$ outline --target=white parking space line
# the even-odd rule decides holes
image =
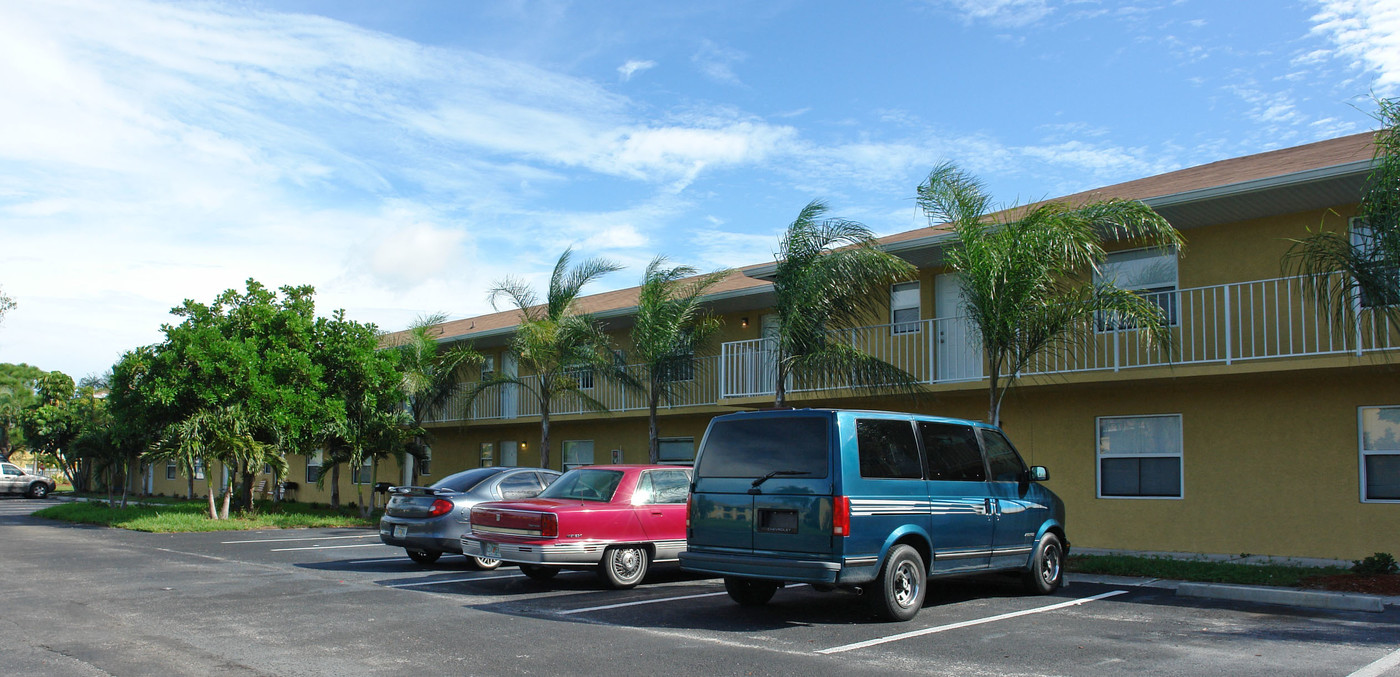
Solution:
[[[220,544],[263,543],[274,542],[305,541],[330,540],[356,539],[378,537],[378,534],[368,534],[366,535],[323,537],[283,538],[262,539],[248,540],[226,541],[220,542]]]
[[[1392,668],[1400,666],[1400,649],[1368,665],[1361,669],[1350,674],[1348,677],[1379,677]]]
[[[304,547],[284,548],[280,548],[270,549],[269,552],[302,551],[300,550],[320,550],[350,548],[375,547],[391,547],[381,543],[372,543],[370,544],[340,545],[316,545]]]
[[[817,651],[820,654],[835,654],[925,635],[988,623],[1075,606],[1123,594],[1127,594],[1127,590],[1116,590],[1093,596],[1026,610],[966,621],[888,636]]]
[[[342,564],[350,565],[395,562],[408,562],[409,560],[404,556],[397,556],[395,557],[390,557],[356,560],[350,560],[342,562]]]
[[[511,574],[480,576],[470,578],[466,578],[426,581],[410,583],[394,584],[388,584],[384,587],[397,588],[404,588],[455,583],[514,578],[520,578],[526,576],[522,573]]]
[[[629,602],[593,607],[560,611],[554,612],[559,615],[568,615],[626,607],[666,602],[708,597],[719,596],[729,594],[726,592],[716,592],[714,593],[709,593],[653,599]]]

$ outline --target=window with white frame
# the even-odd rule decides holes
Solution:
[[[920,302],[920,285],[919,281],[914,281],[892,285],[890,296],[890,311],[891,333],[907,333],[918,332],[920,328],[921,307]]]
[[[1400,501],[1400,406],[1359,407],[1361,496],[1363,502],[1381,501],[1388,502]]]
[[[1376,231],[1358,217],[1349,220],[1351,245],[1362,258],[1374,266],[1375,280],[1382,281],[1380,285],[1371,284],[1361,291],[1357,300],[1361,308],[1375,308],[1400,304],[1400,269],[1379,265],[1383,259],[1382,244]]]
[[[177,464],[173,461],[167,461],[165,468],[165,476],[167,480],[174,480],[177,476]]]
[[[1095,274],[1093,281],[1095,285],[1111,284],[1119,288],[1135,292],[1161,308],[1167,323],[1174,327],[1178,321],[1178,280],[1177,251],[1173,246],[1165,249],[1155,247],[1109,253]],[[1102,331],[1132,329],[1137,326],[1132,322],[1109,313],[1101,313],[1097,319],[1098,329]]]
[[[1182,416],[1178,414],[1164,415],[1101,417],[1097,419],[1098,497],[1103,498],[1182,498],[1183,492]]]
[[[495,359],[494,355],[485,355],[481,364],[481,381],[486,381],[495,377]]]
[[[562,451],[563,468],[567,470],[583,466],[592,465],[594,461],[594,444],[592,440],[567,440],[563,442]]]
[[[320,479],[323,462],[323,454],[322,450],[317,450],[312,454],[307,456],[306,477],[307,484],[314,484]]]
[[[193,468],[194,472],[194,480],[204,480],[206,476],[205,473],[205,463],[203,459],[195,459]]]
[[[495,444],[492,442],[481,442],[479,449],[479,457],[480,467],[491,467],[495,465]]]
[[[352,472],[352,484],[372,484],[373,470],[374,463],[372,458],[368,458],[359,466],[354,468]]]
[[[658,454],[659,462],[663,464],[678,464],[693,465],[695,453],[693,436],[682,438],[658,438]]]
[[[423,450],[423,458],[417,461],[418,464],[419,474],[424,476],[431,475],[432,457],[432,450],[430,446],[424,445]]]

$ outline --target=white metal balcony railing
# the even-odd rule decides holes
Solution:
[[[1364,309],[1355,328],[1343,330],[1323,311],[1301,278],[1287,277],[1185,289],[1146,295],[1166,310],[1172,327],[1172,346],[1149,346],[1138,329],[1118,326],[1104,317],[1090,319],[1083,340],[1065,348],[1046,352],[1026,367],[1023,376],[1131,369],[1152,366],[1242,362],[1261,359],[1363,353],[1399,348],[1400,337],[1383,317]],[[975,381],[986,377],[986,364],[977,344],[975,330],[963,316],[857,328],[834,332],[853,347],[897,366],[927,384]],[[726,398],[772,396],[776,383],[776,350],[771,338],[722,343],[720,355],[696,358],[694,378],[669,407],[714,405]],[[479,420],[539,416],[538,401],[510,386],[481,394],[468,410],[462,395],[449,402],[432,422]],[[613,412],[646,409],[643,395],[598,377],[589,393]],[[852,387],[849,377],[839,374],[798,374],[790,377],[788,392],[808,392]],[[552,414],[576,414],[588,411],[576,397],[563,397],[553,403]],[[642,370],[634,364],[627,368],[639,377]]]
[[[475,383],[463,384],[462,392],[448,401],[441,410],[428,418],[428,422],[445,422],[469,420],[509,419],[539,415],[539,402],[521,386],[507,385],[483,392],[468,407],[465,395]],[[717,372],[719,355],[695,358],[692,378],[678,383],[677,391],[669,405],[664,402],[660,405],[662,409],[692,406],[714,405],[719,401]],[[592,386],[584,391],[613,412],[643,410],[648,407],[644,394],[596,374],[592,379]],[[578,396],[568,395],[553,400],[550,415],[580,414],[591,411]],[[640,365],[628,365],[627,370],[634,378],[641,379],[644,373]],[[528,376],[521,378],[528,386],[533,385],[539,377]]]
[[[1066,348],[1045,352],[1024,369],[1024,376],[1094,371],[1114,371],[1152,366],[1238,362],[1261,359],[1363,353],[1399,348],[1400,338],[1383,316],[1363,308],[1356,327],[1347,330],[1337,325],[1319,304],[1301,277],[1279,278],[1201,287],[1145,295],[1167,311],[1172,330],[1172,345],[1149,346],[1141,332],[1131,327],[1118,327],[1107,317],[1087,319],[1083,340]],[[986,364],[977,347],[975,329],[961,316],[838,331],[852,346],[902,368],[927,384],[984,379]],[[721,398],[754,397],[773,394],[776,377],[775,349],[771,339],[756,339],[723,344],[721,354]],[[796,375],[789,383],[790,393],[851,387],[850,379],[838,374]]]

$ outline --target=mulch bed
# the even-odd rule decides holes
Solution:
[[[1338,575],[1310,577],[1302,580],[1299,585],[1304,588],[1346,592],[1351,592],[1395,596],[1400,596],[1400,574],[1361,575],[1355,574],[1342,574]]]

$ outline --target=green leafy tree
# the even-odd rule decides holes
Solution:
[[[948,266],[961,274],[963,310],[974,326],[990,371],[988,422],[999,424],[1003,396],[1029,362],[1042,351],[1061,347],[1092,335],[1094,318],[1102,313],[1125,325],[1136,326],[1150,345],[1170,345],[1171,334],[1162,309],[1150,300],[1109,283],[1093,285],[1090,273],[1106,260],[1105,240],[1131,240],[1162,248],[1182,246],[1184,239],[1167,221],[1142,202],[1113,199],[1071,205],[1053,201],[1003,212],[1003,221],[991,218],[991,199],[980,180],[948,163],[935,168],[918,188],[917,202],[932,224],[952,226],[957,240],[945,253]]]
[[[7,459],[12,449],[24,444],[21,423],[23,412],[38,402],[37,388],[39,379],[45,372],[39,368],[24,364],[13,364],[5,363],[0,365],[0,460]]]
[[[3,322],[4,317],[17,306],[17,305],[13,298],[4,294],[2,289],[0,292],[0,322]]]
[[[32,450],[54,459],[60,466],[69,480],[78,491],[89,490],[89,465],[71,445],[83,432],[84,418],[75,399],[75,385],[72,378],[61,372],[55,371],[43,374],[38,380],[36,386],[37,401],[25,410],[22,417],[22,430]]]
[[[538,303],[538,296],[523,279],[507,278],[496,283],[489,294],[493,307],[504,297],[519,311],[521,320],[509,347],[531,374],[528,379],[502,373],[479,383],[468,392],[468,401],[489,390],[512,386],[517,387],[538,402],[541,419],[541,467],[550,467],[549,426],[552,401],[571,394],[593,411],[606,412],[608,408],[580,388],[580,378],[586,371],[612,378],[624,377],[609,350],[609,342],[599,323],[578,308],[583,287],[606,274],[620,270],[621,266],[600,258],[589,259],[570,268],[572,250],[566,250],[559,258],[553,270],[544,303]]]
[[[872,232],[861,223],[839,218],[823,218],[828,208],[822,201],[812,201],[802,209],[797,218],[789,225],[781,242],[774,282],[777,315],[775,407],[786,407],[789,376],[835,374],[844,376],[853,387],[866,387],[889,392],[917,393],[921,389],[914,375],[842,342],[833,330],[852,328],[877,321],[870,299],[886,293],[890,284],[913,277],[917,270],[910,264],[879,249]]]
[[[641,376],[635,379],[647,399],[648,409],[649,456],[652,463],[659,462],[658,406],[663,402],[668,403],[693,380],[696,354],[704,349],[723,324],[705,309],[701,299],[731,272],[723,270],[696,278],[697,269],[687,266],[665,267],[666,258],[658,256],[647,267],[639,293],[638,306],[631,335],[633,350],[640,361]]]
[[[1400,98],[1378,99],[1375,116],[1382,126],[1375,136],[1375,162],[1361,197],[1358,214],[1363,225],[1354,235],[1322,229],[1294,241],[1284,259],[1284,265],[1303,277],[1324,310],[1339,324],[1349,330],[1355,330],[1363,309],[1387,318],[1392,327],[1400,331]]]
[[[399,355],[399,367],[401,375],[401,388],[408,406],[409,421],[408,440],[404,448],[413,460],[411,483],[417,485],[420,464],[428,459],[431,435],[422,425],[430,416],[439,411],[461,389],[463,368],[483,362],[483,357],[470,346],[461,344],[445,348],[438,341],[441,333],[440,325],[448,319],[443,313],[419,317],[394,346]]]

